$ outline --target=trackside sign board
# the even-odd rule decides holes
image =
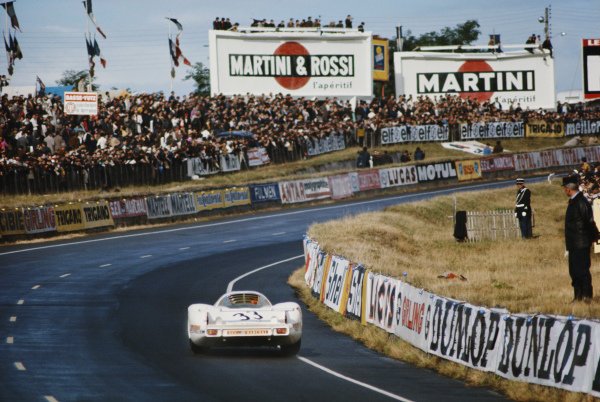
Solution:
[[[416,97],[424,95],[432,97],[448,94],[456,94],[464,98],[470,97],[481,101],[500,102],[505,111],[512,105],[520,105],[522,109],[554,108],[555,95],[554,82],[554,60],[546,55],[523,51],[518,53],[460,53],[418,52],[398,52],[394,54],[396,93]]]
[[[356,32],[345,33],[291,32],[267,32],[247,33],[223,31],[209,31],[211,94],[233,95],[250,93],[255,95],[280,93],[295,96],[372,96],[371,42],[371,34]]]
[[[64,92],[64,110],[65,114],[74,115],[98,115],[98,95],[94,92]]]

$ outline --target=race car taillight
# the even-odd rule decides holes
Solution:
[[[190,325],[190,332],[195,333],[201,332],[200,331],[200,326],[198,325]]]
[[[213,336],[217,335],[218,331],[215,329],[208,329],[207,332],[207,334]]]
[[[287,332],[287,328],[276,328],[276,333],[279,334],[286,334]]]

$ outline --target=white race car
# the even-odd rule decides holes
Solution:
[[[200,353],[212,346],[227,346],[231,345],[256,346],[264,345],[279,346],[283,354],[294,355],[300,350],[302,331],[302,314],[300,306],[294,302],[286,302],[273,305],[263,294],[253,291],[235,291],[227,293],[220,297],[214,305],[200,304],[193,304],[188,307],[188,334],[191,350],[195,353]]]

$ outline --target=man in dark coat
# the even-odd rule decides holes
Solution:
[[[532,238],[532,212],[530,202],[531,204],[531,192],[525,185],[524,179],[520,178],[516,178],[516,184],[518,188],[516,196],[515,209],[515,214],[519,222],[522,238]]]
[[[590,256],[590,250],[592,243],[596,240],[598,231],[595,223],[593,217],[592,209],[590,204],[579,190],[578,180],[577,176],[563,177],[563,188],[565,193],[569,198],[569,203],[566,211],[565,220],[565,235],[566,249],[568,254],[569,272],[574,290],[574,301],[591,301],[593,294],[592,280],[590,270],[591,261]]]

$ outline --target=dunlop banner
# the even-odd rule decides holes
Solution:
[[[218,209],[219,208],[224,208],[224,194],[222,190],[214,190],[212,191],[203,191],[194,193],[195,200],[196,204],[196,208],[198,212],[206,210]]]
[[[54,208],[50,206],[46,207],[28,208],[23,210],[24,223],[25,229],[28,234],[33,234],[56,231],[56,222]]]
[[[564,123],[562,122],[550,122],[542,121],[541,120],[528,122],[525,126],[525,133],[526,137],[532,137],[536,138],[539,137],[552,138],[563,137],[565,136]]]
[[[439,296],[396,279],[354,268],[349,263],[348,288],[345,315],[355,319],[358,311],[367,322],[394,334],[403,340],[428,353],[481,371],[494,373],[507,379],[559,388],[574,392],[583,392],[595,397],[600,397],[600,322],[563,316],[512,314],[505,309],[487,308]],[[340,270],[336,259],[341,258],[325,255],[311,239],[305,238],[305,253],[316,255],[321,262],[312,264],[315,268],[318,280],[327,280],[326,291],[338,288],[330,285],[340,282]],[[336,303],[324,302],[336,311],[340,311]],[[319,296],[323,302],[336,296]],[[324,275],[318,277],[319,265]],[[328,257],[331,261],[329,272],[327,262]],[[360,282],[364,284],[359,296]]]
[[[147,216],[147,208],[145,200],[142,198],[132,198],[130,199],[114,200],[109,202],[109,206],[111,210],[111,215],[113,219],[124,218],[139,216]]]
[[[4,210],[0,211],[0,233],[3,235],[14,235],[25,234],[26,230],[24,224],[23,212],[21,208],[16,209],[12,209]]]
[[[146,197],[146,203],[147,207],[148,219],[155,219],[169,217],[172,215],[171,209],[170,196],[165,195],[163,196],[154,196]]]
[[[250,196],[249,187],[236,187],[234,188],[229,188],[224,190],[224,203],[225,207],[231,207],[235,206],[248,205],[251,203]]]
[[[176,193],[174,194],[170,194],[170,198],[171,212],[173,216],[187,215],[196,213],[196,205],[194,201],[194,193]]]
[[[457,176],[459,181],[473,180],[482,178],[482,173],[479,160],[465,160],[461,161],[455,161]]]
[[[62,232],[81,230],[85,229],[85,225],[81,203],[76,203],[74,204],[67,204],[59,205],[54,207],[57,231]]]
[[[110,226],[114,226],[114,222],[112,217],[110,211],[109,205],[107,201],[101,201],[94,204],[90,203],[82,204],[82,208],[84,223],[86,229]]]

